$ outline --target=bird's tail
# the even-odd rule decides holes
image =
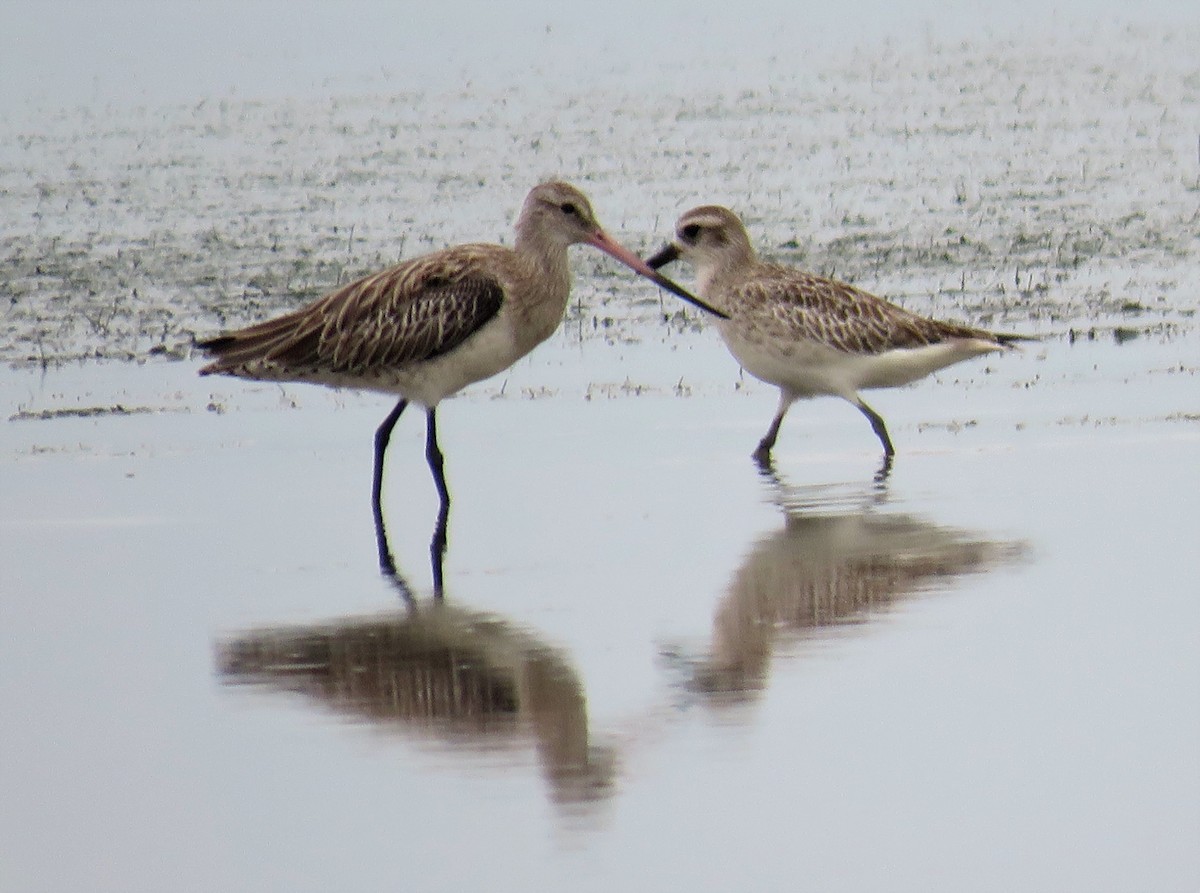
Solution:
[[[213,361],[199,370],[199,375],[232,374],[245,365],[278,359],[281,353],[287,351],[302,354],[313,351],[320,337],[319,322],[297,329],[293,313],[198,342],[195,346],[209,355]]]

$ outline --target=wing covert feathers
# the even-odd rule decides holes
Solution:
[[[252,374],[268,370],[310,371],[352,376],[426,360],[454,349],[500,311],[505,289],[496,276],[485,271],[474,245],[460,249],[415,259],[349,284],[298,310],[197,344],[215,358],[201,373]]]
[[[763,264],[758,275],[736,286],[730,305],[744,309],[743,316],[747,321],[756,317],[764,329],[777,329],[854,354],[871,354],[886,349],[916,348],[955,339],[980,339],[1008,347],[1011,342],[1031,339],[1021,336],[999,335],[979,329],[928,319],[909,312],[850,285],[779,265]]]

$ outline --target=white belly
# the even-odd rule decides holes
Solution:
[[[449,353],[384,373],[375,389],[396,393],[425,407],[430,407],[474,383],[485,380],[506,370],[530,351],[520,347],[506,319],[502,317],[490,322]]]
[[[442,400],[472,384],[489,378],[507,369],[535,346],[519,342],[504,312],[492,320],[451,351],[431,359],[399,366],[375,368],[366,373],[333,373],[323,370],[274,369],[260,365],[244,376],[264,380],[311,382],[337,388],[352,388],[398,395],[427,408],[435,406]]]
[[[766,338],[758,331],[748,330],[730,322],[720,322],[718,327],[729,349],[745,370],[757,378],[780,387],[799,398],[829,395],[852,399],[859,390],[903,386],[924,377],[937,370],[970,357],[1001,349],[998,345],[976,340],[962,339],[909,349],[892,349],[873,354],[848,353],[808,339],[783,340]]]

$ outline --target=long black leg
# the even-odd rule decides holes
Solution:
[[[776,442],[782,421],[789,405],[782,405],[774,418],[770,427],[752,455],[760,466],[769,465],[771,452]]]
[[[767,432],[761,440],[752,456],[761,467],[771,462],[770,455],[778,436],[782,422],[790,407],[796,399],[796,395],[788,390],[781,387],[778,408],[771,424]]]
[[[407,405],[407,400],[401,399],[377,429],[375,436],[375,444],[372,497],[372,506],[380,567],[383,574],[396,575],[396,568],[388,545],[381,504],[381,496],[384,466],[384,458],[393,428]]]
[[[444,457],[437,442],[435,407],[430,407],[427,412],[427,427],[426,456],[440,499],[440,506],[436,525],[430,548],[434,593],[435,597],[441,597],[443,590],[443,565],[447,544],[447,529],[450,497],[444,474]]]
[[[872,409],[859,398],[855,404],[870,422],[875,433],[883,445],[885,458],[890,460],[894,456],[895,451],[883,420],[881,416]],[[890,468],[890,461],[887,466]]]

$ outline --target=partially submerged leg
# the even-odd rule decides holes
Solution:
[[[873,429],[883,446],[885,459],[889,460],[894,456],[895,451],[887,431],[883,418],[860,399],[860,397],[856,397],[853,404],[867,417],[871,424]],[[885,466],[890,470],[890,460]]]
[[[885,454],[880,467],[875,474],[873,479],[876,486],[880,493],[885,493],[887,482],[891,472],[893,464],[893,455],[889,454]]]
[[[795,396],[781,389],[780,399],[778,409],[770,427],[752,455],[760,465],[770,462],[770,454],[776,442],[782,421],[791,405],[796,400]]]
[[[407,400],[401,399],[378,428],[375,435],[375,446],[372,497],[372,505],[380,567],[384,573],[395,574],[395,566],[388,546],[381,505],[381,495],[384,466],[384,458],[393,428],[407,405]]]
[[[437,442],[435,407],[427,410],[427,427],[426,456],[440,499],[440,506],[436,525],[430,548],[434,594],[438,597],[442,596],[443,582],[443,563],[447,545],[447,531],[450,497],[444,474],[444,457]]]

